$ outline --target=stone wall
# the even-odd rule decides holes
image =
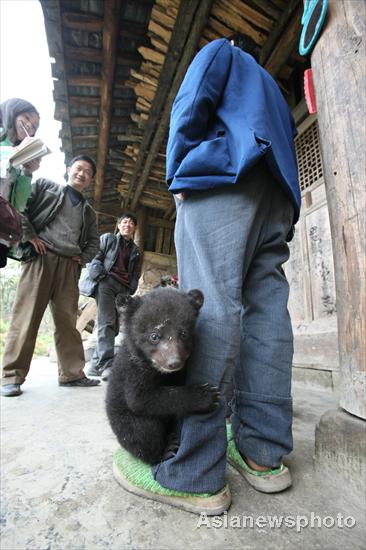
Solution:
[[[167,255],[150,252],[144,252],[143,258],[142,273],[139,283],[137,294],[143,294],[160,284],[162,277],[166,275],[177,275],[177,270],[176,257],[174,256]]]

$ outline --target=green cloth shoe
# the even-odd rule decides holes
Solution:
[[[208,515],[217,515],[221,514],[228,509],[231,503],[231,496],[229,488],[227,485],[216,494],[204,493],[185,493],[163,487],[153,478],[151,466],[134,457],[122,447],[115,452],[113,459],[113,472],[116,479],[122,487],[133,494],[168,504],[186,511],[199,514],[204,513]]]
[[[278,468],[262,472],[254,470],[248,466],[240,454],[233,438],[231,424],[227,424],[227,460],[249,483],[252,487],[258,491],[266,493],[274,493],[283,491],[292,485],[291,475],[289,469],[283,464]]]

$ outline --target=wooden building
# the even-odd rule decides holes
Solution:
[[[56,118],[62,122],[61,140],[67,160],[83,151],[97,158],[97,173],[94,187],[89,192],[89,197],[97,212],[100,232],[113,231],[121,208],[137,210],[139,221],[138,241],[146,253],[142,285],[147,288],[156,284],[161,274],[176,272],[173,235],[175,211],[174,203],[165,183],[165,151],[171,106],[189,64],[196,52],[211,40],[237,32],[248,33],[261,47],[261,63],[276,79],[293,111],[299,130],[297,141],[301,183],[304,199],[303,211],[293,248],[293,258],[287,268],[292,287],[291,306],[297,338],[295,365],[316,368],[318,382],[333,385],[333,372],[337,370],[335,297],[330,234],[316,116],[308,117],[303,95],[303,74],[310,61],[297,53],[301,26],[302,2],[282,0],[155,0],[42,0],[50,54],[56,60],[52,66],[55,85]]]
[[[344,304],[344,268],[337,280],[333,265],[333,249],[341,232],[340,213],[332,205],[331,224],[328,211],[329,195],[327,178],[334,180],[328,148],[329,121],[318,126],[317,115],[309,116],[304,99],[303,73],[310,65],[310,58],[299,56],[298,51],[303,3],[299,0],[40,0],[43,9],[54,78],[55,119],[62,121],[61,140],[66,159],[83,152],[97,158],[97,173],[94,187],[89,192],[89,198],[97,212],[100,232],[113,231],[121,209],[136,210],[139,220],[137,241],[144,250],[144,272],[142,284],[147,288],[154,285],[160,275],[176,272],[173,235],[175,211],[174,204],[165,184],[165,152],[171,107],[187,68],[196,52],[211,40],[239,32],[249,34],[261,48],[261,63],[277,81],[294,115],[299,132],[296,142],[303,204],[301,217],[292,246],[292,257],[285,268],[291,285],[290,307],[295,333],[295,366],[297,375],[327,386],[338,384],[339,360],[337,341],[336,286],[338,303],[341,298],[342,317],[349,312]],[[360,65],[364,42],[360,46],[364,29],[355,14],[358,3],[364,11],[364,3],[337,1],[330,1],[327,23],[320,44],[329,39],[328,52],[344,43],[349,46],[348,59],[361,71],[360,82],[366,83]],[[313,54],[319,95],[324,113],[329,108],[324,92],[328,84],[319,67],[325,60],[319,57],[322,46],[317,45]],[[334,72],[326,75],[333,82],[337,70],[342,93],[353,94],[344,78],[349,78],[354,86],[351,73],[343,78],[341,56],[335,60]],[[355,337],[348,322],[344,338],[340,343],[341,354],[345,347],[359,346],[362,330],[357,329]],[[347,243],[337,251],[342,259],[347,255]],[[336,25],[344,25],[344,34],[337,36]],[[359,269],[354,249],[351,264]],[[357,291],[347,286],[348,298]],[[322,156],[325,149],[328,155],[325,164]],[[347,9],[351,23],[345,23]],[[353,364],[352,373],[360,367]],[[364,375],[355,378],[364,381]]]

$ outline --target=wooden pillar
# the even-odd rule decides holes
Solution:
[[[146,233],[147,224],[147,220],[146,207],[140,207],[137,211],[136,215],[138,224],[137,225],[134,237],[135,244],[140,248],[141,253],[143,253]]]
[[[366,148],[365,135],[365,58],[365,24],[366,18],[365,2],[352,0],[330,0],[326,25],[314,49],[311,58],[316,94],[317,110],[333,244],[336,288],[341,377],[341,391],[340,404],[343,409],[361,418],[366,418],[365,389],[365,306],[366,302],[365,269],[365,155]]]

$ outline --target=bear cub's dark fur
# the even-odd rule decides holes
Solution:
[[[110,424],[121,446],[146,463],[157,464],[165,455],[170,442],[170,434],[176,417],[194,413],[203,413],[211,411],[219,406],[219,393],[217,388],[207,385],[183,386],[184,365],[192,349],[195,323],[200,309],[203,303],[203,294],[198,290],[192,290],[186,293],[170,288],[158,288],[141,297],[137,296],[130,299],[125,310],[125,337],[120,351],[116,356],[109,377],[106,398],[106,409]]]

